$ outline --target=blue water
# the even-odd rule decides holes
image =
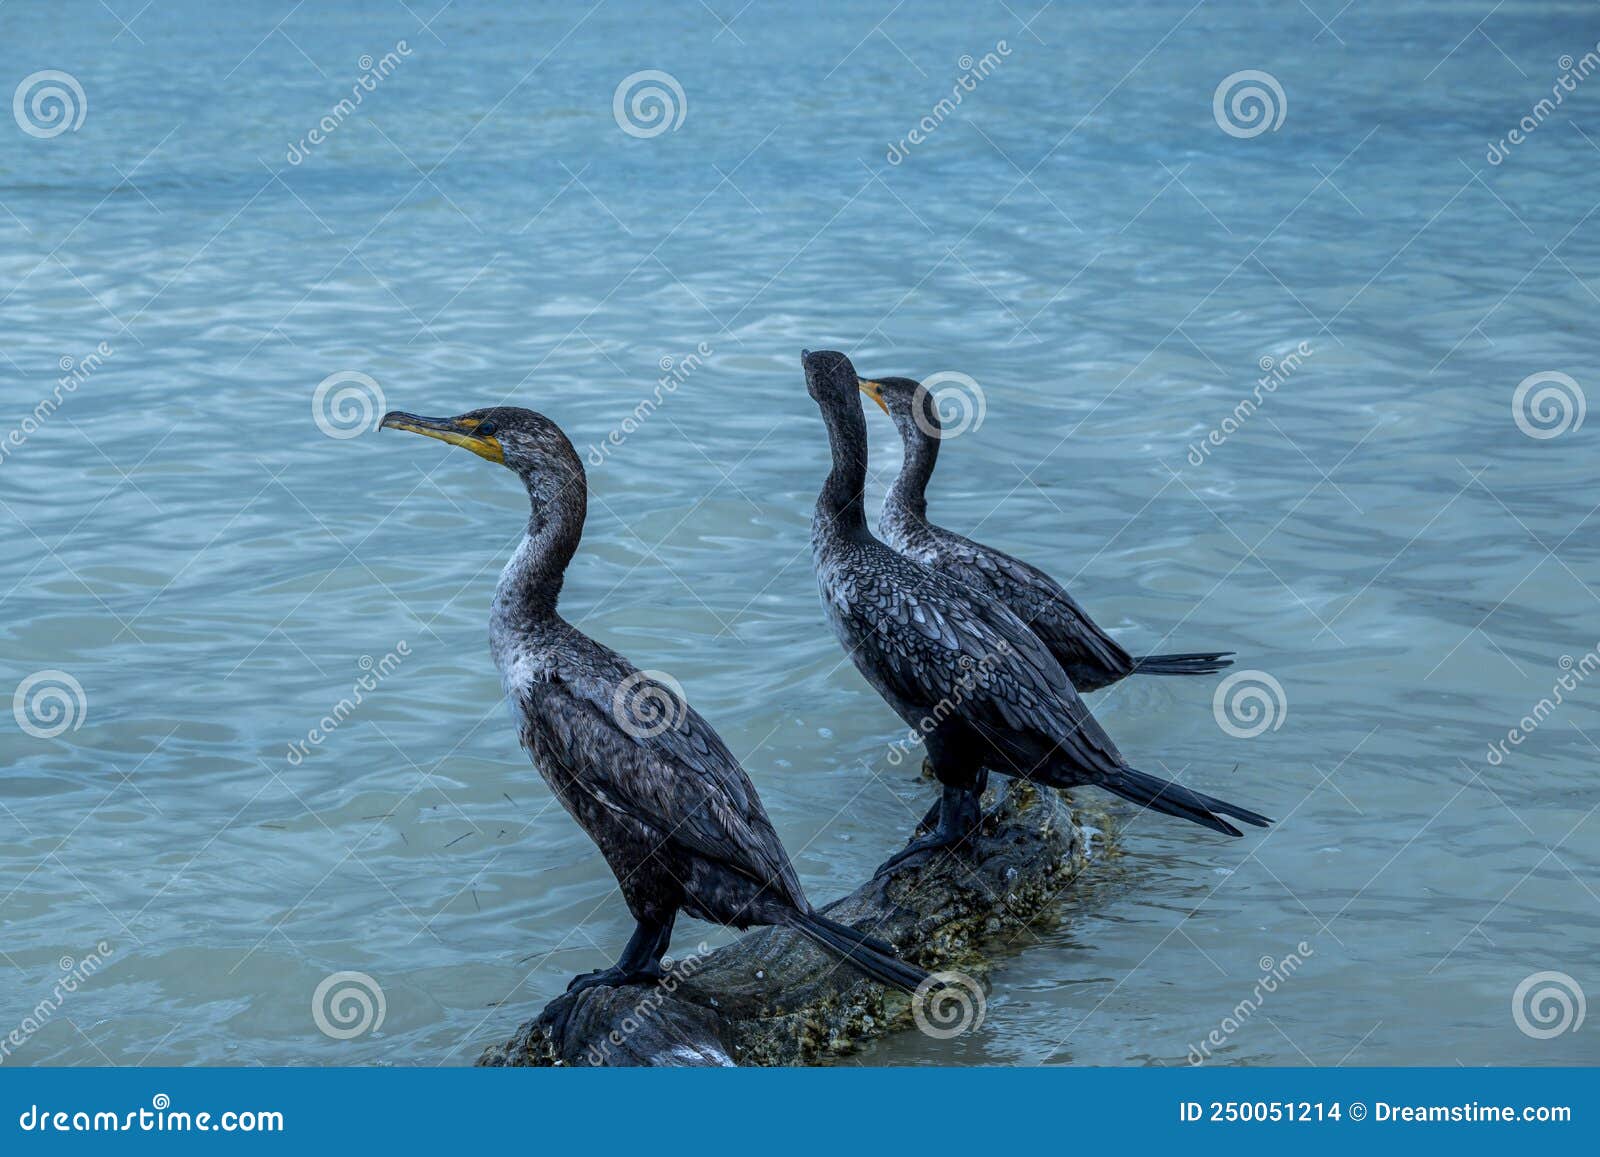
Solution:
[[[826,450],[797,366],[801,346],[846,348],[867,373],[969,374],[984,421],[946,447],[932,497],[937,518],[1050,569],[1135,651],[1227,648],[1278,683],[1273,729],[1239,739],[1213,716],[1214,680],[1137,680],[1096,695],[1093,709],[1133,760],[1275,815],[1278,826],[1234,842],[1158,817],[1128,817],[1117,851],[995,975],[983,1027],[951,1042],[907,1032],[867,1051],[866,1063],[1181,1064],[1216,1029],[1215,1064],[1550,1064],[1600,1061],[1593,1026],[1539,1038],[1519,1030],[1512,994],[1539,971],[1600,991],[1600,821],[1593,820],[1600,689],[1582,681],[1494,763],[1488,751],[1600,643],[1593,468],[1600,418],[1545,438],[1518,429],[1512,397],[1529,375],[1560,373],[1595,395],[1600,78],[1581,82],[1494,165],[1487,156],[1600,38],[1593,4],[959,6],[559,5],[530,12],[463,2],[233,6],[113,1],[0,6],[0,80],[59,69],[82,88],[78,128],[0,118],[0,693],[43,671],[69,675],[62,717],[0,716],[0,1035],[52,1004],[4,1063],[464,1063],[622,945],[630,925],[609,873],[516,749],[484,644],[488,596],[524,514],[516,482],[466,453],[363,428],[359,407],[314,411],[314,390],[331,376],[425,414],[511,401],[549,413],[591,457],[591,521],[564,595],[568,615],[643,666],[670,672],[746,763],[815,899],[850,891],[903,837],[931,791],[887,754],[900,726],[840,655],[817,606],[806,529]],[[339,971],[365,972],[384,995],[382,1026],[343,1040],[318,1030],[313,993]],[[1233,136],[1212,113],[1218,82],[1243,69],[1268,72],[1284,94],[1276,130]],[[618,82],[645,69],[671,74],[681,124],[630,136],[612,113]],[[890,425],[874,413],[873,507],[898,463]],[[1302,963],[1232,1028],[1218,1029],[1290,953]],[[319,723],[363,676],[374,687],[330,730]],[[1240,422],[1268,358],[1286,374]],[[94,957],[96,972],[60,999],[54,987]],[[725,935],[686,923],[680,949]],[[665,376],[660,407],[630,421]]]

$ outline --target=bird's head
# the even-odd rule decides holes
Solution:
[[[387,412],[380,427],[408,431],[463,447],[489,461],[503,465],[530,483],[548,474],[563,485],[576,470],[581,474],[581,466],[569,440],[557,425],[544,415],[520,407],[498,406],[469,411],[455,417],[435,418],[398,411]]]
[[[802,361],[808,392],[813,399],[826,410],[852,404],[857,388],[858,376],[849,358],[839,351],[802,351]]]
[[[909,444],[929,440],[938,441],[941,435],[941,425],[937,407],[933,394],[918,381],[903,377],[883,377],[875,379],[860,379],[858,383],[860,391],[875,402],[892,419],[905,442]]]

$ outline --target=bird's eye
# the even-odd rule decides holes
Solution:
[[[492,420],[485,420],[476,427],[474,433],[478,436],[484,437],[493,436],[497,429],[496,423]]]

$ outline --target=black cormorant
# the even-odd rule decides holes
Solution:
[[[860,381],[860,389],[890,415],[901,435],[904,453],[902,468],[886,498],[879,521],[879,533],[892,548],[933,569],[956,578],[1005,604],[1029,625],[1050,650],[1080,693],[1103,688],[1132,674],[1207,675],[1232,665],[1231,652],[1167,654],[1133,657],[1095,622],[1062,586],[1043,571],[1009,555],[927,521],[925,491],[935,465],[942,433],[936,398],[917,381],[899,376]]]
[[[981,818],[978,801],[989,770],[1058,787],[1095,785],[1151,809],[1184,818],[1231,836],[1242,834],[1223,815],[1262,827],[1271,822],[1264,816],[1132,768],[1082,702],[1063,668],[1023,621],[998,601],[892,550],[872,535],[866,524],[863,495],[867,469],[866,427],[854,366],[841,352],[803,353],[807,390],[820,407],[831,445],[832,465],[816,504],[812,528],[813,562],[830,624],[856,666],[901,718],[923,738],[930,766],[943,787],[936,827],[891,858],[889,865],[920,851],[962,842]]]
[[[749,778],[716,732],[663,681],[640,670],[563,619],[556,608],[564,573],[579,544],[587,507],[586,478],[580,459],[559,426],[537,412],[497,406],[443,419],[390,411],[380,424],[456,444],[512,470],[521,478],[532,505],[526,533],[495,588],[490,619],[491,652],[517,721],[520,741],[557,798],[600,848],[638,925],[615,966],[574,978],[569,990],[658,979],[677,912],[742,929],[754,924],[791,927],[880,982],[914,992],[928,974],[895,958],[892,946],[815,912]]]

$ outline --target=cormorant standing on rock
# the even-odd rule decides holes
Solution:
[[[1016,558],[927,521],[925,491],[935,465],[942,432],[936,399],[918,382],[901,376],[859,381],[859,388],[889,415],[901,435],[904,453],[902,468],[886,498],[879,522],[879,533],[895,550],[936,571],[954,577],[1004,604],[1028,624],[1062,666],[1080,693],[1107,687],[1131,674],[1207,675],[1232,665],[1231,652],[1151,655],[1136,659],[1095,623],[1066,590],[1046,573]]]
[[[866,525],[863,495],[867,466],[866,426],[854,367],[842,352],[803,353],[807,390],[820,408],[829,437],[833,464],[817,500],[812,529],[813,560],[829,622],[858,669],[908,725],[923,737],[930,766],[943,787],[936,827],[886,862],[885,868],[917,852],[961,843],[981,820],[979,801],[988,769],[1060,788],[1095,785],[1150,809],[1178,816],[1235,837],[1241,834],[1223,815],[1262,827],[1271,822],[1264,816],[1132,768],[1082,702],[1063,668],[1024,622],[1002,604],[960,582],[895,552],[872,535]]]
[[[679,910],[701,919],[741,929],[754,925],[789,926],[881,983],[914,992],[928,974],[895,958],[893,946],[814,912],[750,780],[717,733],[670,687],[564,621],[556,609],[564,573],[579,544],[588,505],[585,474],[571,443],[555,423],[537,412],[499,406],[441,419],[390,411],[380,424],[458,445],[519,475],[533,507],[525,536],[503,573],[491,603],[490,648],[518,723],[520,740],[558,800],[599,846],[638,925],[615,966],[574,978],[568,990],[656,980]]]

